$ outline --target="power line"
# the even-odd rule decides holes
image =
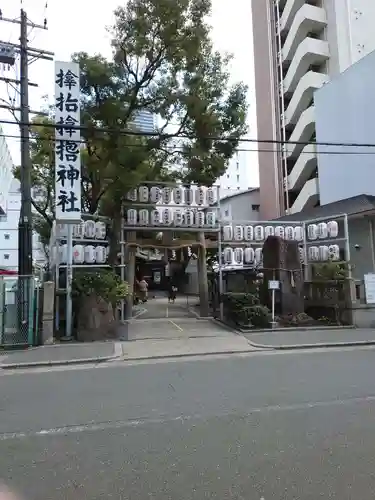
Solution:
[[[17,123],[9,120],[0,120],[1,124],[26,126],[27,127],[43,127],[56,129],[60,128],[64,129],[82,131],[89,131],[93,132],[118,134],[122,136],[129,136],[149,138],[172,139],[182,139],[197,140],[197,136],[186,134],[180,134],[176,136],[173,134],[162,134],[155,132],[142,132],[131,130],[119,130],[115,128],[104,127],[102,128],[98,127],[78,126],[50,123],[21,122]],[[226,142],[231,142],[235,141],[249,143],[288,145],[294,145],[305,146],[309,145],[314,146],[350,147],[375,148],[375,143],[363,143],[308,141],[287,141],[268,139],[241,138],[237,139],[228,137],[220,137],[213,136],[209,137],[201,137],[200,140],[210,140]]]
[[[375,155],[375,151],[345,151],[339,150],[337,151],[321,151],[317,154],[328,155]],[[282,149],[266,149],[256,148],[250,149],[238,148],[234,151],[239,152],[257,152],[274,154],[275,153],[282,153]],[[21,142],[21,137],[17,135],[7,134],[0,134],[0,137],[17,140],[17,141]],[[144,148],[148,145],[141,144],[128,144],[123,147],[135,147]],[[69,142],[81,144],[87,144],[85,139],[76,140],[78,139],[73,139]],[[40,137],[37,139],[46,142],[55,141],[55,138]],[[184,153],[183,151],[178,149],[177,145],[173,150],[182,154]],[[298,154],[311,154],[311,152],[307,151],[302,151]],[[163,149],[157,147],[154,149]],[[99,140],[101,138],[96,138]]]

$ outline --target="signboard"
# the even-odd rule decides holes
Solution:
[[[80,125],[80,92],[79,67],[78,63],[55,61],[55,121],[56,125],[55,134],[55,200],[56,220],[67,223],[80,221],[81,217],[81,171],[80,148]]]
[[[280,287],[280,281],[276,280],[271,280],[268,282],[268,286],[269,290],[278,290]]]
[[[375,304],[375,273],[369,273],[364,275],[364,283],[365,289],[366,303],[369,304]]]

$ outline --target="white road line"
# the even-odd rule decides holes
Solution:
[[[137,419],[125,421],[93,423],[52,428],[35,431],[31,431],[7,433],[0,433],[0,441],[50,436],[55,436],[88,432],[117,429],[124,429],[132,427],[138,427],[146,425],[170,423],[180,421],[182,424],[189,421],[206,419],[210,418],[210,415],[205,416],[196,414],[187,416],[180,416],[172,418],[165,418]],[[276,412],[289,412],[309,409],[310,410],[319,408],[341,406],[347,406],[360,403],[375,403],[375,395],[359,398],[351,398],[339,400],[323,401],[299,403],[288,405],[273,405],[249,409],[242,417],[250,417],[254,414]],[[223,412],[215,416],[220,418],[236,414],[232,412],[227,413]]]

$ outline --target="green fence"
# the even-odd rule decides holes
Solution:
[[[40,284],[38,279],[33,276],[22,276],[14,277],[2,276],[0,279],[0,346],[5,347],[28,346],[37,345],[39,334],[39,310]]]

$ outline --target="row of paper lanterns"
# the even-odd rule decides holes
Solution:
[[[261,248],[257,248],[255,249],[251,247],[239,248],[226,247],[223,251],[223,256],[224,264],[229,265],[258,265],[262,264],[263,252]],[[323,246],[316,246],[308,248],[308,261],[313,262],[340,261],[340,249],[338,245],[325,245]],[[305,259],[304,256],[304,249],[299,247],[299,252],[300,262],[303,263]]]
[[[199,206],[207,205],[211,205],[215,203],[217,198],[215,189],[211,188],[197,187],[194,189],[191,187],[186,188],[182,187],[174,187],[176,188],[166,187],[161,188],[154,186],[150,188],[146,186],[140,186],[129,191],[126,196],[129,201],[144,203],[162,204],[167,205],[173,203],[177,205],[191,205],[195,203]]]
[[[100,221],[87,220],[87,221],[77,224],[73,224],[73,239],[93,239],[104,240],[106,237],[107,229],[105,223]],[[67,237],[67,224],[57,224],[57,232],[60,237]]]
[[[208,212],[188,210],[183,211],[178,209],[174,210],[166,208],[161,210],[154,210],[150,211],[146,209],[137,210],[135,209],[128,209],[126,224],[130,226],[165,226],[173,224],[175,226],[198,227],[208,226],[209,227],[215,227],[216,223],[216,216],[215,212]]]
[[[109,248],[104,246],[82,245],[73,245],[73,264],[105,264],[108,258]],[[52,260],[55,261],[58,254],[59,264],[66,264],[68,255],[68,244],[64,244],[57,247],[52,248],[53,252]]]
[[[227,225],[223,227],[223,241],[264,241],[270,236],[277,236],[283,239],[302,242],[304,238],[304,228],[301,226],[266,226],[258,225],[254,226],[250,225]],[[338,235],[338,225],[336,221],[331,221],[327,223],[311,224],[307,226],[307,238],[311,241],[321,239],[336,238]]]

